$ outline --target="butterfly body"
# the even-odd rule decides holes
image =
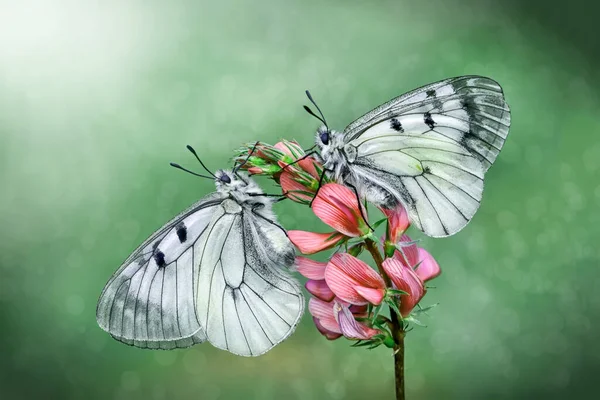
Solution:
[[[244,356],[256,356],[264,353],[286,338],[293,332],[303,313],[304,301],[299,285],[286,271],[294,264],[295,251],[285,232],[277,223],[272,210],[272,202],[251,178],[233,171],[220,170],[215,173],[216,192],[208,195],[177,216],[148,238],[116,271],[105,287],[98,302],[97,319],[99,326],[120,341],[140,348],[167,349],[190,346],[207,340],[216,347]]]
[[[407,209],[411,222],[425,233],[436,238],[455,234],[470,221],[478,208],[482,197],[484,174],[494,162],[504,143],[510,124],[510,112],[501,88],[496,82],[488,78],[476,76],[465,76],[444,80],[413,90],[378,107],[352,123],[341,133],[324,126],[318,129],[316,142],[327,176],[335,180],[356,188],[360,196],[379,206],[391,209],[400,203]]]

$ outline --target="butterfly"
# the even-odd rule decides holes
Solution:
[[[231,170],[219,170],[212,174],[204,165],[193,149],[187,146],[211,176],[201,175],[172,163],[174,167],[204,178],[215,179],[216,192],[209,194],[178,215],[144,241],[123,263],[107,283],[98,301],[96,317],[99,326],[121,342],[141,348],[168,349],[187,347],[206,341],[216,347],[241,356],[257,356],[266,352],[292,334],[303,313],[304,297],[298,284],[286,270],[294,264],[295,250],[283,229],[278,224],[271,205],[277,200],[264,193],[252,179],[238,171],[242,164]]]
[[[442,237],[451,235],[462,229],[473,217],[481,202],[485,173],[495,161],[507,137],[510,124],[510,112],[500,85],[492,79],[480,76],[462,76],[444,80],[421,87],[388,101],[354,121],[341,132],[330,130],[321,111],[307,90],[306,95],[319,112],[320,117],[305,105],[305,110],[325,124],[317,130],[316,139],[317,154],[324,166],[321,183],[325,175],[353,189],[357,195],[381,207],[392,208],[400,204],[405,207],[412,224],[429,236]]]

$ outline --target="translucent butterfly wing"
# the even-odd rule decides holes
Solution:
[[[195,302],[197,287],[193,287],[198,273],[197,255],[194,246],[204,234],[216,208],[222,201],[222,195],[214,193],[202,199],[170,221],[139,246],[113,275],[105,287],[100,297],[97,308],[97,321],[100,327],[111,334],[114,338],[127,344],[143,348],[168,349],[179,347],[187,347],[206,340],[196,317]]]
[[[476,76],[465,76],[445,80],[425,86],[405,94],[382,105],[350,124],[343,132],[348,154],[353,154],[350,161],[352,170],[361,180],[372,183],[383,188],[406,207],[413,223],[428,235],[438,237],[450,235],[462,229],[470,220],[478,208],[482,195],[484,174],[495,160],[503,145],[510,125],[510,111],[500,86],[492,79]]]
[[[198,277],[198,294],[197,307],[199,320],[209,341],[216,347],[244,356],[257,356],[266,352],[289,336],[293,332],[303,313],[304,299],[298,284],[282,268],[292,266],[294,258],[294,249],[282,230],[264,217],[241,206],[233,200],[227,199],[217,209],[207,235],[199,244],[201,248],[200,273]]]

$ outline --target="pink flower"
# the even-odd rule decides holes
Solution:
[[[329,183],[322,186],[313,202],[312,207],[314,213],[324,222],[339,232],[349,237],[360,237],[368,234],[370,230],[366,222],[361,215],[361,207],[365,216],[366,214],[364,208],[358,201],[354,192],[346,187],[335,183]]]
[[[302,275],[307,278],[316,280],[320,280],[325,278],[325,269],[328,263],[320,262],[305,257],[299,256],[296,259],[296,264],[298,272]]]
[[[385,283],[379,274],[362,261],[346,253],[337,253],[332,257],[325,270],[325,279],[329,287],[336,296],[343,300],[355,305],[374,304],[380,304],[385,296]]]
[[[312,316],[315,324],[320,333],[330,340],[334,340],[343,335],[352,339],[370,338],[380,332],[356,321],[355,317],[366,317],[366,308],[359,306],[349,305],[338,299],[328,302],[315,298],[310,298],[308,308]]]
[[[424,249],[419,247],[414,243],[407,246],[402,246],[402,243],[408,243],[412,242],[410,237],[407,235],[403,235],[399,244],[403,251],[401,252],[397,250],[394,254],[394,259],[400,261],[403,265],[415,270],[416,274],[425,282],[430,280],[440,275],[441,274],[441,270],[435,259]]]
[[[332,301],[335,295],[331,290],[324,279],[320,280],[314,280],[310,279],[306,282],[305,287],[309,293],[310,293],[314,296],[319,299],[327,302]]]
[[[398,242],[398,238],[407,230],[410,225],[410,221],[406,209],[399,203],[397,207],[391,210],[390,209],[380,208],[380,209],[388,219],[387,232],[386,240],[394,244]]]
[[[333,310],[334,302],[328,302],[315,298],[310,298],[308,305],[309,312],[314,318],[318,320],[322,328],[330,332],[341,334],[340,328],[335,318]]]
[[[273,146],[265,143],[249,144],[244,148],[240,150],[237,161],[243,163],[242,168],[247,170],[252,174],[269,176],[279,183],[282,174],[287,174],[285,181],[284,194],[294,191],[308,192],[311,200],[318,186],[319,178],[319,169],[322,170],[322,166],[317,160],[312,157],[305,157],[305,152],[297,142],[293,141],[282,140]],[[289,196],[292,200],[304,203],[308,203],[304,197]]]
[[[288,236],[291,242],[304,254],[313,254],[333,247],[347,238],[343,235],[337,232],[327,233],[318,233],[296,230],[288,231]]]
[[[412,268],[405,265],[396,258],[389,258],[383,261],[383,268],[397,289],[401,290],[407,293],[400,296],[400,311],[403,317],[407,317],[422,298],[426,291],[423,282]]]
[[[344,306],[337,302],[334,302],[333,310],[335,318],[339,326],[342,333],[345,337],[350,339],[367,340],[380,333],[380,331],[369,327],[357,321],[354,316],[350,311],[348,307]]]

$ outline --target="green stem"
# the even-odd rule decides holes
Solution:
[[[391,331],[395,343],[394,352],[395,382],[396,400],[405,400],[404,370],[404,338],[405,334],[404,325],[394,310],[390,309],[391,325]],[[391,288],[392,284],[390,279],[383,268],[383,259],[376,243],[370,239],[366,239],[365,242],[366,247],[371,254],[387,286]]]

